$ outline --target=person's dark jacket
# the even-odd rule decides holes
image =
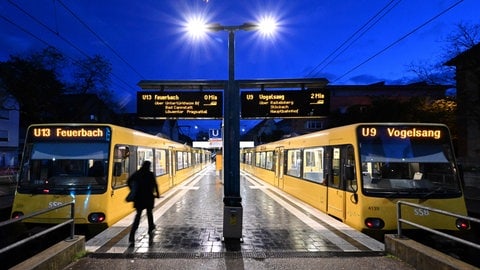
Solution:
[[[131,189],[132,187],[132,181],[136,181],[135,187],[136,189],[134,201],[134,208],[140,209],[153,208],[155,196],[158,198],[160,193],[159,194],[158,186],[155,179],[153,172],[148,169],[150,168],[142,167],[130,177],[128,184]]]

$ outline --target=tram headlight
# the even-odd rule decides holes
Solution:
[[[370,229],[381,229],[385,226],[385,222],[382,219],[378,218],[366,218],[365,221],[365,225]]]
[[[462,230],[466,230],[470,229],[470,225],[468,221],[464,219],[458,218],[456,221],[456,225],[457,229]]]
[[[91,223],[100,223],[104,221],[105,219],[105,214],[103,213],[90,213],[88,217],[88,221]]]
[[[14,211],[11,216],[12,219],[17,219],[22,217],[23,215],[24,217],[24,213],[20,211]]]

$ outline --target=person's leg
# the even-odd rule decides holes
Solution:
[[[155,229],[155,225],[153,219],[153,217],[152,208],[148,208],[146,209],[147,213],[148,225],[148,229],[149,233],[152,233]]]
[[[132,225],[131,232],[130,230],[129,242],[132,243],[135,241],[135,233],[139,226],[142,210],[143,209],[136,209],[136,213],[133,224]]]

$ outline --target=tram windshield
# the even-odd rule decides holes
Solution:
[[[18,188],[18,192],[22,193],[53,194],[77,194],[102,193],[106,191],[107,183],[108,142],[37,142],[28,144],[25,149],[23,162],[19,177]]]
[[[359,139],[363,184],[363,190],[366,195],[377,196],[419,198],[423,199],[456,197],[461,196],[461,191],[459,179],[454,163],[453,155],[447,129],[442,127],[387,127],[372,127],[359,129]]]

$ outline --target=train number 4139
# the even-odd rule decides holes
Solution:
[[[416,208],[414,210],[414,214],[417,216],[428,216],[430,213],[428,209]]]

